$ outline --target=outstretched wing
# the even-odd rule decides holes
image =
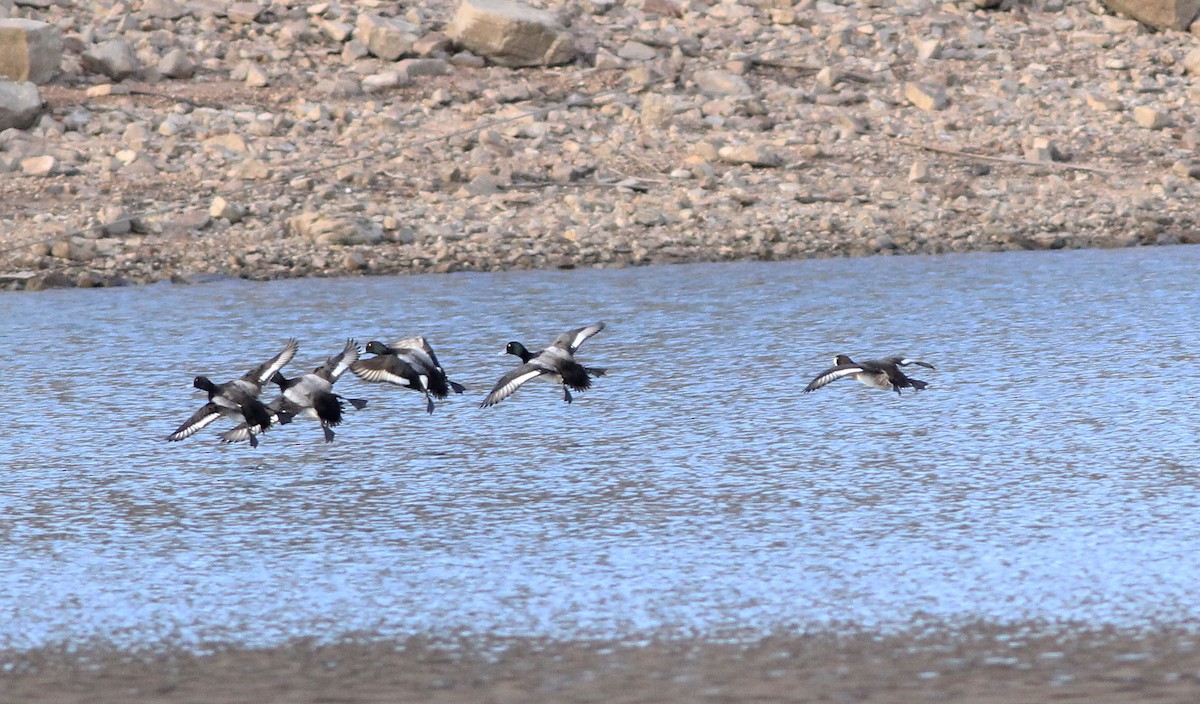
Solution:
[[[934,365],[922,361],[898,356],[886,358],[888,361],[900,366],[916,365],[931,369],[935,369]]]
[[[826,385],[844,377],[865,371],[862,366],[857,364],[852,365],[841,365],[833,367],[822,372],[807,385],[803,391],[805,394],[816,390]]]
[[[189,437],[217,420],[222,415],[218,405],[210,402],[203,406],[169,436],[167,437],[167,441],[178,441]]]
[[[269,360],[249,371],[243,378],[255,384],[260,387],[292,360],[298,350],[298,341],[294,338],[290,338],[283,349]]]
[[[523,384],[544,374],[550,373],[549,369],[533,364],[527,363],[521,365],[502,376],[493,389],[481,403],[480,407],[489,407],[498,403],[514,393]]]
[[[393,354],[387,354],[374,357],[369,359],[356,361],[350,365],[351,371],[363,381],[381,383],[390,383],[403,386],[412,386],[413,382],[418,376],[410,365]]]
[[[551,347],[558,347],[566,350],[572,354],[588,339],[601,331],[605,328],[605,322],[599,322],[576,329],[562,334],[552,343]]]
[[[332,383],[337,381],[343,373],[359,360],[360,354],[358,344],[354,339],[348,339],[342,351],[336,355],[329,357],[323,365],[313,372]]]

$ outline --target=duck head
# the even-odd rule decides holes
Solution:
[[[850,365],[855,363],[851,359],[848,355],[840,354],[835,357],[834,364],[836,366]]]
[[[520,357],[523,362],[528,362],[533,356],[521,342],[515,341],[510,341],[506,346],[505,353]]]
[[[391,350],[388,346],[381,342],[373,340],[367,343],[364,350],[368,353],[378,355],[383,355],[391,353]]]

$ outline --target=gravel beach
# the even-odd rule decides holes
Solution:
[[[39,88],[45,108],[31,127],[0,131],[0,286],[12,289],[208,280],[537,268],[603,267],[678,262],[1143,245],[1200,242],[1195,203],[1200,184],[1197,35],[1186,32],[1152,32],[1093,3],[1003,3],[995,9],[922,0],[697,2],[682,0],[594,0],[542,6],[572,44],[569,59],[556,65],[501,67],[496,56],[467,51],[448,35],[456,3],[219,3],[208,0],[135,0],[102,7],[63,0],[0,0],[0,14],[46,21],[62,32],[61,72]]]

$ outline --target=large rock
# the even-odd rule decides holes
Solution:
[[[371,54],[386,60],[396,60],[402,55],[414,53],[414,45],[419,39],[419,28],[404,21],[367,13],[363,13],[358,16],[356,23],[355,38],[364,45]]]
[[[462,0],[445,32],[451,39],[476,54],[487,57],[502,65],[515,66],[554,65],[570,61],[576,52],[573,38],[559,23],[553,14],[510,0]]]
[[[125,41],[118,39],[114,39],[93,47],[82,55],[82,64],[84,69],[95,73],[99,73],[118,81],[137,74],[141,67],[136,55]]]
[[[1183,31],[1188,29],[1190,24],[1200,15],[1200,0],[1104,0],[1105,4],[1112,10],[1126,14],[1149,26],[1162,30],[1171,29]]]
[[[39,92],[35,84],[28,82],[17,83],[4,80],[0,80],[0,131],[11,128],[24,129],[33,125],[42,109],[42,103]]]
[[[58,73],[63,49],[63,43],[60,31],[54,25],[30,19],[0,19],[0,76],[16,81],[30,81],[34,83],[46,83]]]

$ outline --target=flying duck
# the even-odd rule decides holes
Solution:
[[[341,424],[344,407],[343,402],[349,403],[357,410],[362,410],[367,404],[366,400],[349,398],[333,393],[332,387],[349,366],[359,358],[359,349],[356,341],[348,339],[341,353],[327,358],[324,364],[310,373],[289,379],[277,370],[270,379],[280,387],[281,394],[266,405],[269,410],[285,414],[290,418],[301,417],[318,419],[321,424],[326,442],[332,442],[335,434],[331,427]],[[244,422],[219,436],[226,442],[238,442],[253,438],[248,423]]]
[[[822,372],[806,386],[803,393],[809,393],[843,377],[852,377],[868,387],[886,390],[891,389],[900,394],[902,388],[925,389],[928,385],[925,381],[909,378],[898,368],[913,364],[931,369],[935,367],[925,362],[897,356],[890,357],[880,360],[854,362],[848,355],[836,355],[834,366]]]
[[[481,407],[493,406],[511,395],[526,382],[539,377],[562,385],[565,403],[573,402],[570,390],[583,391],[591,387],[591,378],[605,375],[606,369],[585,367],[574,360],[574,355],[582,343],[605,328],[603,321],[561,334],[550,346],[533,354],[521,342],[513,341],[508,343],[504,352],[517,356],[522,360],[522,364],[501,377],[492,390],[481,403]]]
[[[266,430],[277,420],[280,424],[290,422],[290,415],[269,409],[258,400],[263,384],[272,377],[293,358],[298,349],[298,342],[294,338],[288,340],[283,350],[266,362],[252,369],[240,378],[220,384],[215,384],[206,376],[196,376],[192,386],[207,392],[209,401],[170,435],[167,440],[178,441],[189,437],[223,416],[245,423],[247,428],[246,432],[252,446],[257,448],[258,442],[256,435]]]
[[[362,380],[369,382],[384,382],[408,387],[424,393],[427,403],[426,411],[432,415],[435,409],[433,398],[446,399],[451,390],[461,395],[465,389],[463,385],[448,379],[433,350],[424,337],[419,336],[388,344],[372,340],[366,346],[365,351],[378,356],[350,364],[351,371]]]

